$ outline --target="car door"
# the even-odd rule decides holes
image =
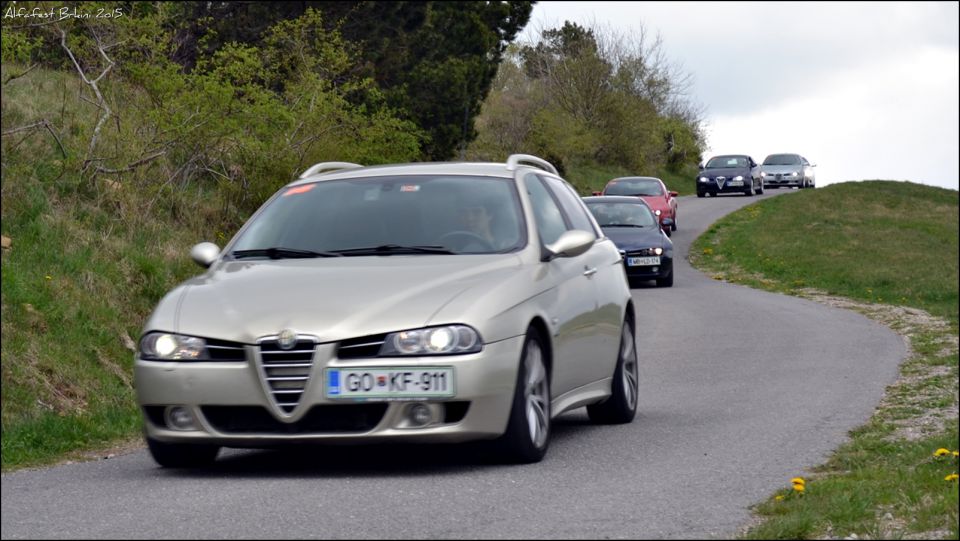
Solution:
[[[621,315],[614,285],[621,283],[623,270],[620,255],[611,241],[603,236],[579,196],[569,184],[559,178],[544,176],[544,181],[555,197],[572,228],[592,233],[597,239],[593,247],[581,256],[582,264],[577,266],[592,287],[579,293],[590,292],[595,309],[591,317],[590,325],[583,329],[575,352],[564,372],[564,377],[569,376],[569,385],[573,388],[609,377],[613,372],[619,345]]]
[[[580,359],[588,358],[594,343],[596,332],[595,316],[598,306],[593,278],[596,272],[591,272],[591,249],[576,257],[559,257],[543,263],[543,271],[555,286],[545,294],[543,302],[549,318],[553,356],[551,379],[552,394],[556,398],[586,383],[577,367]],[[562,210],[557,198],[539,175],[531,173],[524,180],[535,218],[539,240],[542,246],[553,243],[565,232],[574,228],[571,221]]]

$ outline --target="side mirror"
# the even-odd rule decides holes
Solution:
[[[811,163],[810,166],[811,167],[816,167],[816,164],[815,163]]]
[[[593,245],[595,238],[593,234],[580,230],[571,230],[564,233],[553,243],[545,246],[547,253],[542,260],[547,261],[551,260],[557,257],[575,257],[584,253]]]
[[[220,256],[220,249],[216,244],[209,242],[202,242],[193,246],[190,253],[192,260],[202,267],[207,268]]]
[[[602,195],[602,192],[600,191],[593,191],[592,194],[594,196],[598,196]]]
[[[675,191],[670,191],[669,194],[672,197],[678,197],[679,195],[679,193]]]
[[[661,223],[662,223],[662,228],[665,229],[669,228],[674,224],[674,220],[671,218],[664,218]]]
[[[704,169],[704,165],[701,163],[699,164],[698,165],[698,169],[702,171]]]

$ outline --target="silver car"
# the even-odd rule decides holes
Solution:
[[[583,405],[596,423],[632,422],[637,406],[638,364],[634,336],[634,308],[619,251],[604,235],[576,193],[548,162],[533,156],[512,155],[506,163],[435,163],[366,167],[340,162],[317,164],[270,198],[222,250],[208,242],[194,246],[191,257],[208,271],[185,282],[164,296],[144,326],[135,361],[135,384],[149,449],[158,464],[170,467],[193,467],[213,463],[221,447],[271,447],[289,443],[440,442],[488,440],[512,462],[536,462],[548,451],[552,418]]]
[[[807,159],[798,154],[771,154],[765,158],[761,167],[761,178],[765,188],[796,187],[800,189],[809,188],[815,188],[816,180],[814,168],[816,164],[811,164]]]

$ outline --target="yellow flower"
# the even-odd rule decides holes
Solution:
[[[954,458],[958,458],[959,455],[960,457],[960,452],[954,450],[952,454]]]
[[[805,490],[805,486],[802,484],[794,484],[793,486],[793,490],[797,492],[802,494]]]
[[[947,475],[945,478],[946,481],[957,481],[960,476],[957,476],[959,475],[955,473],[953,474]]]
[[[939,457],[944,456],[950,454],[949,450],[945,448],[938,448],[934,453],[934,457]]]
[[[803,478],[799,477],[794,477],[796,478],[791,479],[791,483],[796,484],[805,485],[805,481]]]
[[[784,496],[782,495],[776,495],[775,498],[776,501],[780,501],[784,500]]]
[[[52,277],[50,275],[46,275],[45,278],[47,280],[52,280]]]

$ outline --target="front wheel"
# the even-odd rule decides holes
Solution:
[[[621,340],[616,368],[613,374],[611,396],[601,403],[587,406],[587,413],[592,422],[603,424],[622,424],[631,422],[635,417],[638,400],[638,366],[632,320],[628,317],[624,322],[621,335]]]
[[[763,195],[764,193],[765,188],[763,182],[761,181],[759,185],[760,186],[759,189],[757,189],[756,193],[759,195]]]
[[[195,444],[184,444],[166,443],[146,437],[148,448],[153,458],[160,466],[172,468],[194,468],[213,465],[221,447],[215,445]]]
[[[549,375],[546,368],[541,339],[538,331],[532,327],[527,333],[521,354],[512,406],[507,428],[505,432],[497,441],[501,452],[508,461],[519,463],[528,463],[539,462],[545,455],[549,444],[551,419]]]

